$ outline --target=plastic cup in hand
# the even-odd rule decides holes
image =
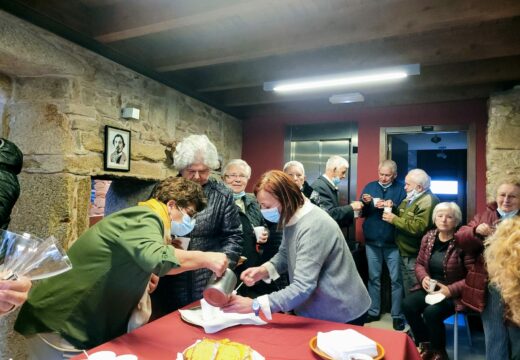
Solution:
[[[360,211],[358,210],[354,210],[354,218],[359,218],[360,215]]]
[[[437,284],[437,280],[431,279],[429,281],[429,285],[428,292],[432,293],[433,291],[434,293]]]
[[[265,243],[265,241],[260,238],[267,232],[267,229],[263,226],[256,226],[258,227],[254,227],[254,231],[256,238],[257,243]]]
[[[387,206],[385,207],[384,208],[384,213],[392,213],[392,207]]]
[[[180,243],[181,248],[184,250],[188,250],[189,243],[191,239],[192,238],[186,237],[176,237],[175,240],[178,240]]]
[[[27,277],[32,280],[38,280],[58,275],[71,269],[72,265],[68,257],[63,250],[57,243],[55,238],[51,236],[42,243],[40,245],[38,251],[28,264],[25,270],[20,274]]]
[[[377,203],[382,199],[378,198],[373,198],[373,205],[376,206],[377,206]]]

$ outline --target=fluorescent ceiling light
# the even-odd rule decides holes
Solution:
[[[354,85],[394,81],[403,79],[410,75],[416,75],[420,73],[420,64],[406,65],[372,70],[338,74],[330,76],[308,78],[283,81],[264,82],[264,91],[287,92],[291,92],[330,88],[346,87],[350,85]]]
[[[333,104],[345,103],[362,102],[364,101],[364,97],[361,93],[358,92],[354,93],[336,94],[329,97],[329,102]]]

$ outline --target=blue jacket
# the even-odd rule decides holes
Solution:
[[[370,245],[377,246],[393,247],[397,246],[394,240],[395,232],[394,226],[382,220],[383,209],[378,209],[374,207],[373,202],[372,202],[363,206],[362,215],[365,219],[363,226],[363,230],[366,243]],[[395,208],[399,205],[406,196],[403,184],[394,181],[391,186],[385,189],[376,181],[372,181],[366,185],[361,194],[369,194],[374,198],[380,198],[384,200],[392,200]]]

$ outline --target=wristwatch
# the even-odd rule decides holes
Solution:
[[[259,301],[255,298],[252,303],[252,309],[255,314],[255,316],[259,316],[260,306],[260,305]]]

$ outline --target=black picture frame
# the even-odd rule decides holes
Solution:
[[[104,164],[104,170],[129,172],[130,170],[131,131],[106,125],[105,130]]]

